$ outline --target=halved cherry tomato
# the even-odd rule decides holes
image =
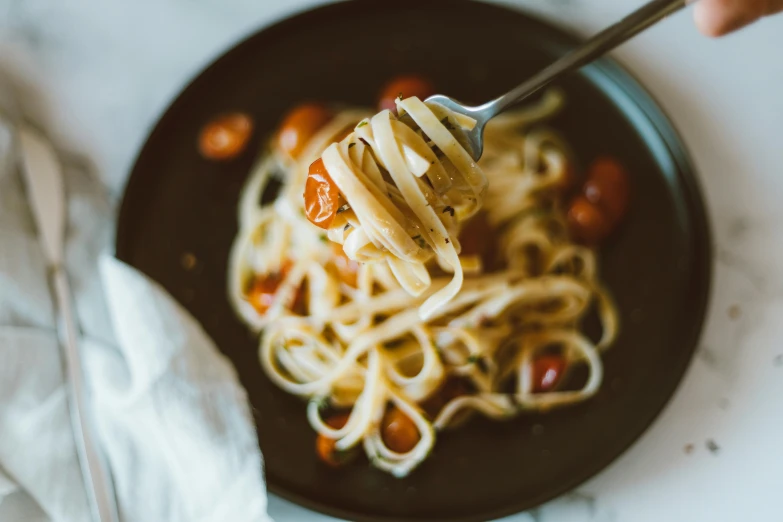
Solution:
[[[214,119],[202,128],[199,139],[199,151],[206,158],[216,160],[223,160],[230,159],[238,155],[244,149],[248,142],[253,128],[253,123],[249,116],[242,113],[231,113]]]
[[[255,278],[251,283],[246,295],[247,299],[259,314],[265,314],[274,301],[276,293],[290,268],[290,262],[283,265],[280,271]]]
[[[310,165],[304,193],[305,210],[306,216],[311,223],[323,229],[328,229],[337,213],[339,201],[339,190],[326,169],[323,160],[320,158]]]
[[[557,383],[566,369],[566,363],[563,357],[556,355],[547,355],[536,358],[533,362],[532,372],[533,374],[533,393],[539,393],[546,392],[552,389]]]
[[[584,187],[584,194],[589,201],[604,211],[608,218],[615,224],[620,221],[627,211],[629,196],[629,185],[627,173],[620,163],[610,157],[604,157],[596,160],[591,166],[588,172],[588,178]]]
[[[386,446],[393,451],[399,453],[406,453],[412,450],[420,439],[420,435],[415,425],[411,419],[396,407],[392,407],[386,413],[382,421],[381,432],[382,438]]]
[[[496,259],[497,250],[496,237],[495,232],[490,223],[486,212],[481,211],[470,219],[460,233],[459,238],[462,249],[460,253],[461,256],[468,256],[477,255],[481,257],[483,266],[483,273],[491,271],[494,267]]]
[[[397,77],[385,85],[381,93],[379,100],[379,106],[380,110],[388,109],[396,114],[396,99],[401,96],[404,98],[415,96],[422,100],[434,94],[434,87],[432,83],[420,77],[411,75]]]
[[[255,278],[251,283],[245,297],[260,315],[265,314],[273,303],[279,287],[292,267],[291,261],[286,261],[281,268],[280,271]],[[306,314],[306,298],[304,285],[300,285],[297,289],[291,310],[301,315]]]
[[[332,111],[320,104],[307,103],[296,107],[287,114],[281,123],[277,140],[279,149],[295,158],[300,154],[313,135],[332,119],[333,115]]]
[[[595,245],[608,236],[612,229],[612,223],[599,207],[590,202],[584,195],[578,195],[572,200],[567,213],[567,217],[568,227],[571,234],[575,239],[589,245]]]
[[[350,451],[337,451],[335,448],[335,440],[319,434],[316,440],[316,452],[318,456],[323,462],[332,467],[338,467],[348,462],[354,454]],[[350,415],[346,414],[338,414],[325,419],[326,424],[335,429],[340,429],[345,425]]]
[[[333,261],[335,267],[340,277],[341,281],[352,287],[357,288],[357,278],[359,267],[359,263],[348,258],[344,251],[343,246],[337,243],[332,243],[332,250],[335,255]]]

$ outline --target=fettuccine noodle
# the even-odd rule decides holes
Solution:
[[[562,95],[552,90],[538,105],[496,118],[486,127],[484,156],[477,165],[460,144],[460,131],[472,123],[414,97],[398,101],[399,118],[387,110],[375,115],[361,109],[343,110],[312,136],[296,159],[272,147],[263,155],[246,184],[238,209],[239,230],[230,255],[229,295],[238,315],[261,335],[259,355],[264,371],[277,386],[308,401],[307,415],[312,427],[342,453],[361,445],[373,465],[401,478],[428,457],[439,431],[462,422],[473,412],[499,420],[585,401],[599,389],[602,381],[601,353],[611,345],[619,329],[615,307],[599,280],[596,252],[569,240],[557,187],[565,175],[569,159],[562,138],[540,125],[562,107]],[[320,158],[346,202],[325,230],[313,226],[304,215],[303,193],[310,164]],[[384,417],[392,408],[413,424],[418,435],[408,451],[394,451],[383,435]],[[472,217],[489,227],[476,236],[497,251],[491,267],[484,252],[463,253]],[[592,342],[580,329],[584,316],[595,308],[603,328],[601,338]],[[325,415],[330,410],[350,412],[343,426],[331,425]],[[543,378],[553,377],[551,386],[542,386],[541,361],[550,361]],[[273,199],[268,197],[273,185],[280,187]]]

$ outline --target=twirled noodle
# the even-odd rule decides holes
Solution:
[[[266,374],[279,388],[308,400],[307,417],[319,435],[335,440],[335,448],[343,452],[361,444],[373,465],[397,476],[405,476],[425,459],[435,443],[435,431],[459,424],[472,411],[497,419],[578,403],[595,394],[602,381],[601,351],[611,345],[619,327],[614,305],[599,281],[595,251],[570,242],[554,187],[563,179],[568,161],[565,145],[555,133],[534,125],[558,111],[563,97],[551,91],[539,105],[498,119],[488,125],[482,166],[490,185],[450,131],[460,122],[441,107],[431,107],[414,98],[398,102],[399,111],[414,120],[416,131],[386,111],[367,119],[366,111],[344,111],[314,136],[297,161],[274,150],[264,154],[244,189],[239,210],[240,229],[230,255],[229,296],[239,316],[254,329],[261,331],[260,360]],[[303,216],[302,192],[309,163],[320,156],[350,208],[339,213],[325,234]],[[459,234],[467,219],[478,211],[483,201],[487,220],[493,227],[502,268],[486,266],[476,256],[461,256]],[[418,443],[405,453],[394,452],[384,440],[382,421],[389,407],[397,408],[418,430]],[[537,389],[536,361],[554,354],[566,369],[550,390]],[[597,344],[580,332],[580,322],[594,308],[604,328]],[[463,393],[443,397],[444,404],[436,411],[426,411],[428,404],[456,379],[467,386]],[[343,427],[331,427],[322,417],[326,408],[351,411]],[[281,184],[277,197],[262,203],[262,196],[272,180]],[[361,261],[347,277],[339,268],[351,259]],[[338,143],[331,143],[350,124],[355,130]],[[344,253],[334,248],[329,239],[343,245]],[[273,280],[273,292],[263,293]],[[270,298],[260,303],[258,294]]]
[[[420,309],[421,317],[426,320],[434,311],[456,295],[462,284],[464,275],[459,257],[458,226],[480,209],[487,182],[482,171],[452,133],[464,119],[438,105],[426,104],[415,97],[397,101],[400,114],[407,114],[417,126],[415,130],[386,110],[359,124],[353,133],[328,147],[321,155],[326,169],[350,207],[341,219],[336,219],[329,230],[329,239],[343,245],[348,258],[361,262],[385,261],[400,284],[410,295],[419,296],[429,288],[431,279],[425,264],[435,255],[441,267],[454,273],[450,283],[424,301]]]

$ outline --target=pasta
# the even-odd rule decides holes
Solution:
[[[375,115],[361,108],[339,111],[317,129],[310,129],[295,151],[273,140],[247,181],[238,208],[239,231],[232,247],[228,280],[229,297],[239,317],[260,335],[259,359],[266,374],[279,388],[308,400],[307,418],[319,436],[319,450],[345,456],[361,445],[374,466],[402,478],[428,457],[439,431],[461,424],[475,412],[498,420],[576,403],[593,396],[602,382],[601,354],[615,339],[619,323],[614,305],[599,281],[595,250],[571,241],[559,187],[569,172],[569,157],[561,137],[540,125],[559,110],[564,100],[559,92],[551,91],[535,106],[496,118],[485,129],[485,153],[478,166],[460,144],[460,132],[472,122],[412,97],[397,100],[398,116],[387,110]],[[312,209],[301,197],[319,160],[340,193],[323,195],[321,208]],[[593,342],[581,330],[581,321],[594,308],[602,324],[601,338]],[[307,217],[330,214],[317,228]],[[269,202],[262,197],[278,185],[277,195]]]

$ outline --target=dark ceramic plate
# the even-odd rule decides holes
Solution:
[[[273,131],[286,109],[307,99],[374,106],[380,86],[395,74],[413,72],[431,78],[442,92],[471,103],[487,100],[519,82],[574,46],[575,39],[523,14],[480,3],[407,0],[359,1],[326,6],[288,19],[247,39],[210,66],[190,84],[162,117],[141,152],[130,177],[120,215],[116,254],[158,281],[193,313],[237,368],[254,409],[270,490],[305,506],[351,520],[484,520],[528,509],[565,492],[594,475],[625,451],[646,429],[669,400],[688,365],[701,330],[710,281],[710,245],[704,207],[687,153],[665,116],[639,84],[612,60],[605,60],[563,80],[569,107],[551,124],[566,136],[583,166],[598,154],[613,154],[627,166],[632,176],[633,198],[629,219],[613,243],[602,250],[602,273],[621,310],[622,330],[617,344],[605,357],[605,380],[599,395],[584,404],[547,415],[525,417],[502,424],[477,419],[464,429],[441,435],[432,456],[408,478],[399,480],[361,463],[337,472],[319,465],[313,452],[314,434],[305,420],[305,404],[272,386],[258,365],[255,340],[233,314],[226,297],[227,256],[236,230],[237,195],[258,151],[252,147],[231,163],[213,163],[200,158],[196,144],[200,127],[218,113],[239,110],[253,115],[257,142]],[[193,253],[198,261],[194,270],[183,269],[182,254]]]

